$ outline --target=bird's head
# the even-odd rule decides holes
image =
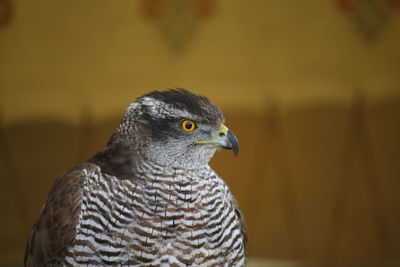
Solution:
[[[136,148],[141,155],[146,157],[161,164],[188,163],[196,164],[195,166],[207,164],[217,149],[223,148],[232,150],[236,156],[239,149],[238,142],[235,136],[224,124],[224,118],[222,112],[210,102],[208,98],[194,94],[184,89],[173,89],[164,91],[155,91],[139,98],[129,106],[110,142],[117,142],[124,140],[137,144]]]

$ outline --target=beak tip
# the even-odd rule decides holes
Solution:
[[[239,143],[235,135],[230,131],[228,133],[228,139],[230,143],[231,146],[231,150],[232,149],[235,156],[236,158],[239,152]]]

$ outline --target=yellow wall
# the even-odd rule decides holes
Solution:
[[[285,106],[322,100],[347,101],[355,88],[360,88],[373,98],[392,95],[399,91],[400,52],[400,16],[395,12],[389,19],[379,41],[368,46],[363,42],[352,20],[338,9],[334,0],[262,1],[216,0],[214,15],[206,19],[198,19],[193,22],[196,28],[191,41],[187,43],[183,52],[173,53],[161,34],[162,20],[150,22],[144,18],[141,1],[52,1],[48,0],[30,1],[12,1],[13,16],[9,24],[0,30],[0,104],[6,121],[37,116],[56,116],[76,120],[78,112],[84,104],[93,107],[97,118],[112,113],[120,113],[130,101],[137,96],[150,90],[181,86],[209,96],[218,104],[226,108],[261,109],[270,96],[280,98]]]

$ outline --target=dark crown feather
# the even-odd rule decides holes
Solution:
[[[223,115],[220,109],[211,103],[211,102],[207,97],[195,94],[183,88],[177,88],[175,89],[168,89],[164,91],[154,91],[139,98],[138,100],[145,97],[149,97],[161,101],[165,103],[173,106],[178,109],[183,110],[202,118],[209,123],[214,125],[218,125],[224,121]]]

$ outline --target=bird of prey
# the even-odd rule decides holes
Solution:
[[[226,184],[207,164],[218,148],[229,149],[238,154],[238,142],[234,134],[225,126],[222,112],[205,97],[194,94],[184,89],[170,89],[163,91],[154,91],[139,98],[130,105],[105,148],[88,160],[67,171],[56,180],[49,193],[48,198],[30,234],[25,253],[25,266],[213,266],[245,266],[246,235],[242,216],[235,199]]]

